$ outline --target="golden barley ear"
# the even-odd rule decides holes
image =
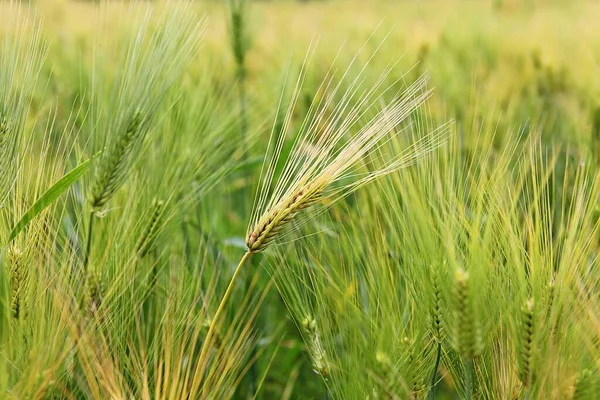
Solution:
[[[307,187],[299,190],[292,196],[287,199],[283,199],[258,221],[253,230],[249,232],[246,240],[246,244],[249,251],[253,253],[258,253],[264,250],[276,237],[294,218],[298,213],[310,207],[320,201],[320,192],[311,188],[309,184]]]
[[[350,101],[360,86],[360,75],[350,85],[337,106],[331,103],[341,86],[326,79],[323,88],[333,88],[331,93],[324,94],[320,103],[312,104],[287,158],[280,161],[285,134],[280,134],[275,142],[271,156],[266,157],[261,174],[261,186],[257,193],[246,237],[246,247],[251,254],[261,252],[283,235],[281,231],[292,222],[300,222],[297,217],[301,212],[319,204],[328,207],[363,186],[381,177],[413,164],[444,144],[449,134],[448,124],[420,137],[404,148],[386,152],[383,148],[392,145],[393,139],[406,130],[400,129],[413,112],[429,98],[431,91],[427,87],[428,78],[423,77],[405,89],[379,111],[373,110],[380,107],[382,85],[392,69],[388,68],[382,74],[375,85],[366,89],[362,96],[356,103]],[[285,132],[290,124],[292,113],[300,92],[301,75],[281,130]],[[370,158],[377,160],[379,164],[374,168],[364,168],[364,162]],[[275,179],[275,169],[282,166],[280,175]],[[376,115],[369,119],[363,118],[370,111]],[[333,116],[326,110],[333,106]]]

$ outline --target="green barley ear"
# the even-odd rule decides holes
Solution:
[[[600,380],[597,373],[589,369],[585,369],[576,375],[571,391],[573,400],[579,400],[598,399],[600,392]]]
[[[3,176],[0,179],[0,205],[2,205],[3,201],[6,196],[10,186],[12,185],[12,170],[14,167],[14,159],[12,155],[14,151],[11,135],[11,131],[8,119],[6,115],[0,111],[0,174]]]
[[[403,352],[407,355],[407,371],[410,371],[410,375],[406,378],[410,380],[407,382],[410,386],[410,392],[409,399],[418,399],[425,391],[425,384],[418,372],[421,368],[422,359],[420,354],[419,354],[415,345],[415,340],[407,337],[403,337],[400,344],[403,348]]]
[[[443,301],[441,289],[441,279],[439,269],[430,266],[432,277],[433,300],[431,310],[432,327],[431,328],[434,341],[439,344],[443,342],[445,335],[442,319],[443,307]]]
[[[458,268],[455,275],[455,285],[453,297],[454,333],[453,331],[454,345],[456,350],[463,358],[471,360],[480,354],[482,350],[482,343],[481,330],[478,319],[475,313],[473,302],[469,295],[469,276],[467,272],[460,268]]]
[[[212,345],[217,349],[218,349],[222,348],[223,340],[219,332],[215,332],[212,338],[213,342]],[[213,321],[213,319],[209,316],[207,316],[202,320],[201,325],[201,329],[204,333],[204,331],[208,332]]]
[[[230,16],[231,41],[233,53],[236,64],[238,67],[238,78],[243,79],[245,71],[244,69],[246,54],[250,46],[247,24],[248,17],[247,12],[247,0],[229,0]]]
[[[92,189],[90,195],[90,204],[95,209],[102,208],[106,203],[123,184],[128,174],[128,171],[137,150],[139,150],[141,140],[144,136],[147,129],[147,125],[144,120],[140,110],[136,110],[125,120],[127,121],[121,134],[117,139],[112,146],[107,149],[101,160],[92,184]]]
[[[87,298],[85,302],[87,306],[87,310],[90,314],[94,314],[99,308],[102,302],[104,292],[104,288],[102,278],[100,272],[94,271],[90,273],[86,283],[86,292]]]
[[[24,254],[17,246],[12,245],[8,248],[7,255],[7,263],[10,269],[11,306],[11,311],[13,318],[17,319],[25,315],[26,307],[26,296],[29,285],[29,275],[26,267],[25,266]]]
[[[529,390],[531,384],[532,374],[532,368],[534,332],[534,301],[532,297],[527,302],[523,308],[521,314],[520,342],[519,359],[519,377],[525,388]]]
[[[136,246],[136,254],[141,258],[145,257],[151,248],[161,228],[161,221],[164,211],[164,201],[154,199],[152,203],[152,211],[140,238]]]
[[[302,320],[300,324],[305,340],[315,373],[319,374],[325,381],[329,377],[330,369],[325,350],[321,341],[316,322],[316,320],[310,316],[308,316]]]
[[[379,377],[385,389],[393,389],[395,377],[394,364],[391,359],[389,355],[384,351],[378,350],[375,355],[375,360],[379,369],[380,373]],[[379,399],[380,395],[378,390],[374,387],[374,393]]]
[[[191,62],[199,47],[199,39],[203,32],[203,21],[196,20],[189,4],[171,5],[162,12],[155,26],[151,22],[153,11],[150,7],[141,18],[133,16],[136,22],[135,29],[128,43],[117,42],[116,46],[108,52],[97,51],[96,66],[92,79],[93,102],[89,116],[93,153],[101,152],[94,165],[94,173],[89,193],[90,204],[95,209],[102,208],[124,184],[131,168],[138,158],[146,136],[151,130],[170,90]],[[119,72],[115,77],[105,72],[105,64],[114,61]],[[120,59],[109,58],[115,55],[120,55]]]
[[[546,318],[550,321],[552,314],[552,309],[554,306],[554,302],[556,294],[556,281],[554,276],[552,276],[551,280],[546,286],[545,300],[546,306]],[[549,322],[552,324],[553,325],[553,322]]]

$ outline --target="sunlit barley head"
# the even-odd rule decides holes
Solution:
[[[293,221],[298,222],[298,214],[307,209],[325,205],[329,206],[371,181],[410,165],[427,155],[445,143],[449,134],[449,123],[424,134],[417,133],[410,145],[399,151],[391,144],[397,144],[400,135],[409,136],[412,113],[425,103],[432,93],[427,84],[429,80],[424,76],[394,95],[386,105],[383,99],[399,81],[387,86],[394,64],[387,67],[372,86],[366,87],[362,71],[342,89],[343,83],[350,71],[350,66],[339,81],[334,78],[335,72],[330,70],[321,84],[306,116],[299,129],[288,157],[280,161],[286,133],[290,127],[294,108],[300,94],[307,62],[310,57],[310,51],[298,79],[283,123],[282,134],[277,133],[277,141],[272,133],[267,157],[263,166],[261,186],[257,194],[246,238],[246,244],[249,252],[257,254],[282,235],[282,230]],[[280,173],[275,177],[280,162],[282,166]]]

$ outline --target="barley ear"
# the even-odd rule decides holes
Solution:
[[[436,267],[430,267],[432,275],[433,301],[431,309],[432,331],[433,338],[437,344],[442,344],[445,335],[443,323],[442,321],[443,303],[441,288],[440,273]]]
[[[143,131],[145,128],[144,120],[140,111],[136,110],[127,120],[125,127],[115,144],[107,149],[105,154],[102,155],[92,186],[90,197],[90,203],[93,209],[98,209],[103,207],[123,184],[125,182],[132,159],[134,155],[134,151],[139,145],[140,138],[143,138]]]
[[[299,189],[295,194],[284,199],[274,206],[272,210],[261,218],[247,237],[246,242],[249,251],[253,253],[258,253],[262,251],[274,240],[284,227],[292,221],[298,213],[310,207],[320,201],[320,190],[313,189],[315,185],[311,184],[307,184],[304,188]]]
[[[96,313],[102,303],[104,289],[101,275],[98,271],[94,271],[89,274],[86,284],[86,292],[87,298],[84,304],[88,305],[87,306],[87,312],[92,315]]]
[[[415,400],[419,398],[425,392],[425,385],[418,372],[421,366],[421,359],[419,354],[417,354],[415,343],[414,339],[406,337],[401,339],[401,344],[408,355],[408,369],[410,372],[410,393],[409,398]]]
[[[576,375],[571,391],[573,400],[580,400],[597,399],[600,392],[600,378],[598,375],[597,370],[585,369]]]
[[[534,299],[530,298],[526,303],[522,310],[521,317],[520,340],[521,342],[519,354],[519,376],[521,381],[526,389],[529,390],[531,385],[532,373],[533,346],[534,338]]]
[[[11,311],[13,318],[17,319],[25,315],[26,307],[26,296],[29,285],[29,275],[25,265],[23,252],[16,245],[12,245],[8,248],[7,257],[10,269],[11,305]]]
[[[385,398],[389,398],[389,395],[387,395],[387,390],[393,389],[395,371],[394,370],[394,365],[391,359],[388,354],[384,351],[378,350],[375,355],[375,360],[381,372],[380,379],[385,392],[381,393],[374,387],[374,395],[378,398],[382,397]]]
[[[321,341],[316,322],[316,320],[310,316],[308,316],[301,321],[300,325],[304,336],[315,373],[319,374],[325,381],[329,377],[330,369],[325,350]]]
[[[152,212],[140,237],[136,246],[136,254],[141,258],[145,257],[151,248],[161,228],[161,220],[163,215],[165,203],[161,200],[154,199],[152,203]]]
[[[0,110],[0,205],[1,205],[6,196],[11,184],[11,171],[14,166],[14,162],[9,123],[7,117]]]
[[[454,305],[454,333],[453,331],[454,344],[456,351],[463,357],[471,360],[480,354],[482,346],[481,329],[471,300],[469,294],[469,276],[467,272],[460,268],[458,268],[455,275],[455,285],[453,297]]]

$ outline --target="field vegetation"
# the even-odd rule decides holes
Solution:
[[[600,399],[600,30],[600,5],[593,1],[441,1],[297,1],[99,2],[41,0],[0,3],[0,399]]]

